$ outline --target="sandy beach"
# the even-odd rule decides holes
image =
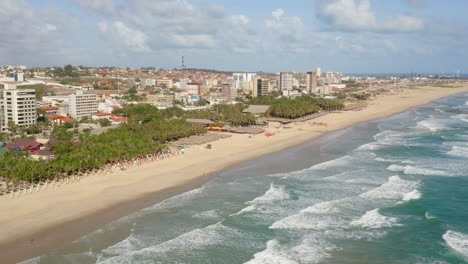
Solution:
[[[3,263],[15,263],[46,252],[60,245],[64,242],[76,239],[100,227],[106,223],[150,205],[165,198],[198,186],[210,179],[209,174],[222,170],[240,163],[293,147],[322,136],[330,132],[340,130],[357,124],[390,116],[450,95],[468,92],[468,84],[455,88],[419,87],[404,90],[398,94],[383,95],[369,101],[367,108],[361,111],[352,111],[331,113],[305,123],[286,125],[290,128],[282,128],[278,125],[271,124],[266,130],[275,134],[269,137],[262,134],[253,136],[237,134],[211,143],[213,149],[208,149],[201,146],[193,146],[186,149],[184,154],[176,157],[105,175],[87,177],[76,183],[66,184],[54,189],[51,188],[13,199],[8,194],[0,197],[0,254]],[[328,126],[313,125],[312,122],[327,122]]]

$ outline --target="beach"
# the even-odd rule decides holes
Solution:
[[[198,186],[209,179],[210,174],[240,163],[293,147],[330,133],[365,122],[390,116],[450,95],[468,92],[468,85],[456,88],[418,87],[406,90],[398,94],[380,96],[369,102],[365,110],[332,113],[302,124],[289,124],[287,128],[271,125],[267,130],[275,135],[267,137],[263,134],[250,137],[246,135],[236,135],[210,143],[213,148],[207,149],[202,146],[194,146],[186,149],[183,155],[106,175],[87,177],[76,183],[64,185],[58,188],[35,193],[12,200],[8,195],[0,197],[0,210],[3,212],[0,217],[0,254],[4,263],[11,263],[30,258],[56,247],[66,241],[70,241],[96,229],[110,221],[129,214],[163,199]],[[328,126],[315,126],[311,122],[327,122]]]

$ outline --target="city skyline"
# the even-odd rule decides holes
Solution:
[[[468,21],[463,15],[468,3],[453,0],[445,4],[432,0],[372,1],[368,0],[296,1],[293,5],[280,1],[258,1],[253,3],[243,0],[206,1],[190,0],[151,0],[128,1],[119,0],[81,1],[70,0],[10,1],[0,0],[2,7],[0,19],[3,36],[0,41],[0,64],[39,66],[64,65],[70,63],[75,65],[132,67],[136,68],[148,66],[169,69],[181,67],[181,57],[185,56],[186,67],[226,70],[261,71],[275,72],[286,71],[309,71],[319,67],[328,70],[350,73],[389,73],[414,72],[443,73],[468,72],[467,53],[464,47],[468,43],[467,30]]]

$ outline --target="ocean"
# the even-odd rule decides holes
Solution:
[[[108,224],[103,228],[41,256],[22,263],[64,264],[69,263],[85,264],[150,263],[230,264],[245,263],[251,264],[340,263],[468,263],[468,93],[447,98],[392,117],[363,124],[330,134],[318,140],[217,173],[212,179],[201,187],[179,195]]]

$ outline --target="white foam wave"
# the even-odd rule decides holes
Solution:
[[[426,210],[425,214],[425,218],[429,220],[431,219],[435,219],[436,217],[432,215],[428,212]]]
[[[244,208],[238,212],[233,214],[228,215],[230,216],[234,216],[243,214],[249,212],[254,211],[257,207],[255,205],[251,205],[249,206],[248,206]]]
[[[466,114],[462,114],[454,116],[456,118],[465,122],[468,122],[468,115]]]
[[[366,151],[371,150],[371,151],[373,150],[377,150],[383,147],[382,146],[382,145],[378,143],[374,142],[373,143],[369,143],[361,146],[356,149],[358,150],[362,150]]]
[[[420,199],[422,196],[421,192],[420,192],[417,190],[413,190],[413,191],[408,193],[403,196],[403,201],[407,201]]]
[[[398,225],[398,220],[397,218],[384,216],[379,213],[379,209],[373,209],[375,210],[368,211],[362,216],[358,219],[350,223],[350,226],[358,226],[364,228],[375,229],[385,227],[389,227],[393,226]]]
[[[198,188],[178,195],[165,200],[153,206],[141,210],[141,212],[152,212],[157,210],[166,209],[184,206],[193,201],[193,199],[205,191],[205,186]]]
[[[322,202],[306,208],[300,211],[302,213],[306,213],[325,214],[329,214],[336,213],[340,211],[336,206],[336,204],[343,200],[335,200],[331,201],[328,201]]]
[[[195,229],[165,242],[152,246],[111,257],[102,261],[96,262],[101,264],[128,263],[141,263],[142,260],[152,260],[151,263],[158,261],[153,261],[155,257],[163,258],[167,254],[174,254],[174,252],[180,252],[181,255],[185,251],[198,249],[213,245],[225,244],[229,241],[235,241],[234,237],[238,237],[240,235],[237,230],[225,226],[218,222],[218,223],[199,229]]]
[[[263,251],[254,254],[254,258],[244,264],[297,264],[299,263],[291,259],[287,252],[284,251],[282,247],[277,240],[271,240],[267,242],[267,248]]]
[[[210,211],[206,211],[198,213],[192,216],[192,217],[196,218],[209,219],[218,219],[220,217],[218,211],[216,210],[208,210]]]
[[[387,169],[391,171],[399,172],[403,172],[405,174],[416,174],[420,175],[437,176],[450,176],[451,174],[445,171],[418,167],[414,166],[404,166],[393,164],[394,165],[390,165]]]
[[[343,224],[340,220],[333,216],[321,216],[317,217],[310,214],[298,213],[285,218],[278,221],[272,224],[269,228],[272,229],[303,229],[324,230],[340,228]]]
[[[328,161],[315,165],[308,169],[315,170],[323,170],[335,167],[339,167],[341,166],[348,165],[351,161],[352,160],[351,156],[347,155],[346,156],[340,157],[340,158]]]
[[[363,193],[359,196],[366,199],[391,199],[396,200],[409,198],[405,196],[411,194],[415,195],[415,191],[414,189],[418,187],[420,183],[415,181],[402,180],[399,176],[391,176],[387,182],[378,187],[367,192]]]
[[[379,158],[375,158],[375,161],[386,162],[399,162],[398,160],[388,159],[386,159],[378,157]]]
[[[419,127],[423,127],[429,129],[429,130],[434,132],[436,131],[448,129],[449,127],[443,120],[435,119],[426,119],[428,120],[424,120],[417,123]]]
[[[265,192],[265,194],[261,196],[256,198],[253,200],[246,203],[247,204],[259,204],[274,201],[289,199],[290,196],[288,192],[285,187],[286,186],[280,185],[271,184],[269,189]]]
[[[40,263],[40,257],[35,257],[37,258],[34,258],[27,260],[17,263],[18,264],[36,264]]]
[[[453,146],[451,150],[447,152],[448,155],[457,157],[468,158],[468,147]]]
[[[457,232],[450,230],[449,230],[442,236],[448,246],[455,251],[463,256],[464,258],[468,260],[468,234]]]
[[[254,254],[254,258],[244,264],[287,264],[310,263],[318,263],[323,261],[323,259],[330,256],[329,252],[333,250],[337,250],[337,247],[333,245],[321,238],[305,238],[299,245],[289,246],[281,245],[278,240],[271,240],[267,242],[267,246],[265,250]]]

